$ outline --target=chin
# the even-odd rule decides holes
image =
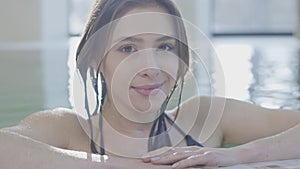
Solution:
[[[131,105],[134,107],[132,107],[135,112],[142,114],[148,114],[157,113],[160,108],[161,104],[159,105],[153,105],[153,104],[151,105],[148,100],[147,103],[141,104],[135,104]]]
[[[166,98],[167,97],[163,94],[152,96],[145,97],[135,93],[131,93],[130,99],[131,103],[131,104],[136,111],[140,113],[157,113],[160,109],[163,103]]]

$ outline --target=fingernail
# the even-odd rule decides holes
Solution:
[[[172,166],[172,168],[177,168],[179,165],[179,163],[174,163]]]
[[[156,161],[160,159],[160,157],[155,157],[151,158],[151,161]]]
[[[147,159],[151,157],[150,156],[144,155],[140,157],[143,159]]]

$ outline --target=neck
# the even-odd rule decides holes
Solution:
[[[123,116],[116,108],[114,105],[107,102],[105,102],[103,106],[103,116],[107,124],[111,126],[112,128],[125,135],[137,138],[146,138],[148,137],[153,123],[152,122],[146,123],[140,123],[132,121]]]

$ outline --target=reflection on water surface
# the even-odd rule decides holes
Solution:
[[[240,37],[236,38],[218,38],[214,40],[214,43],[224,70],[226,85],[226,95],[230,97],[250,101],[261,106],[271,108],[300,109],[299,94],[299,58],[298,54],[299,50],[299,42],[295,38],[287,37],[266,37],[262,38],[256,37]]]

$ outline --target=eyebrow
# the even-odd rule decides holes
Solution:
[[[114,43],[125,42],[123,41],[138,42],[143,42],[145,41],[141,38],[134,37],[130,36],[131,37],[123,37],[118,39],[114,41]],[[161,37],[155,40],[157,42],[159,42],[169,40],[176,40],[175,36],[165,36]]]
[[[175,40],[175,41],[178,39],[174,37],[176,36],[164,36],[156,40],[158,42],[169,40]]]

